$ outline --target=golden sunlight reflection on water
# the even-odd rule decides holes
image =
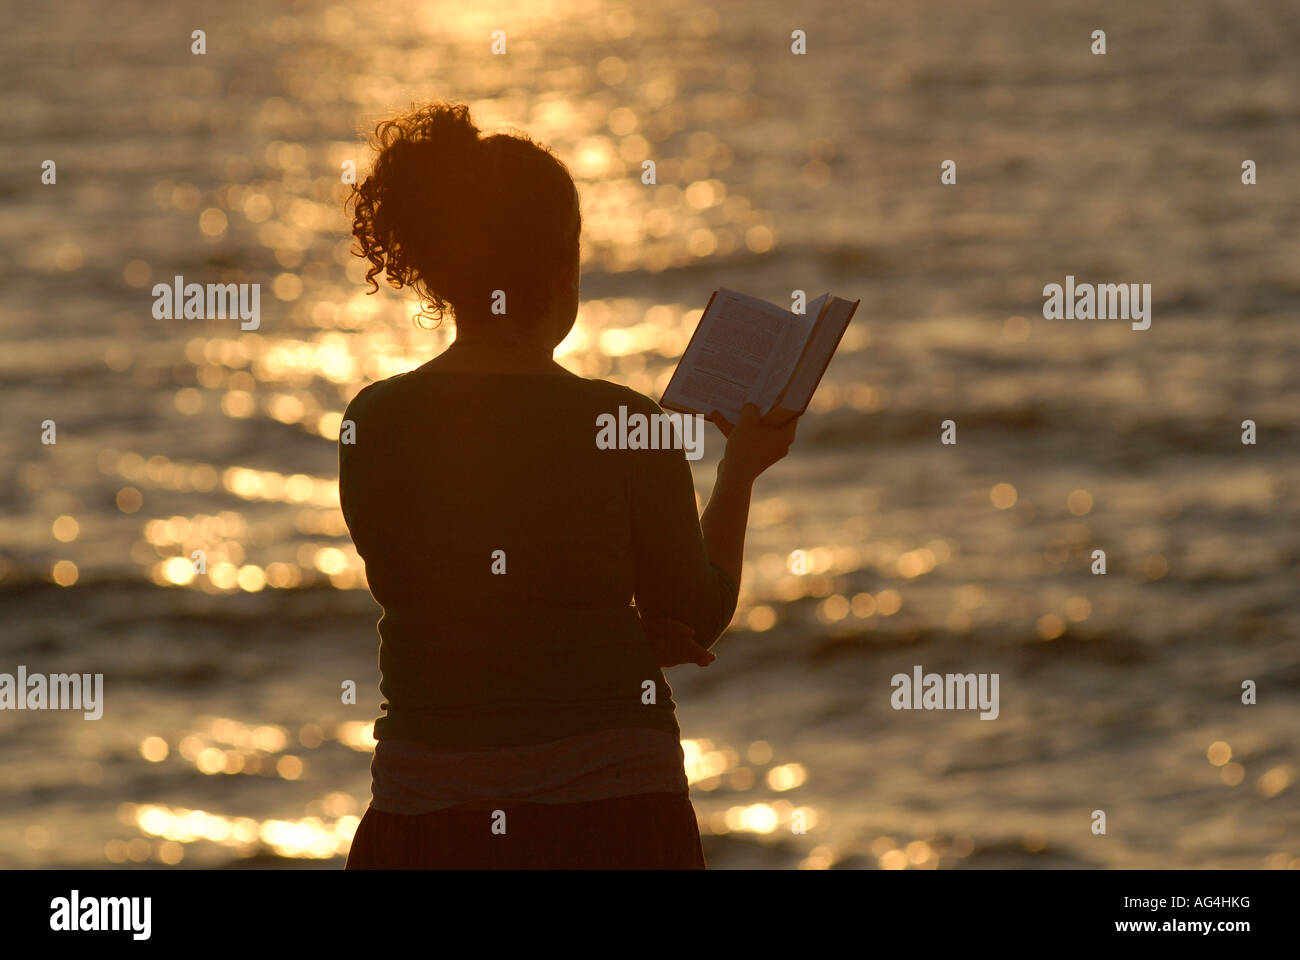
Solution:
[[[344,791],[333,791],[309,801],[304,817],[263,819],[150,803],[124,803],[118,806],[118,823],[135,827],[144,837],[110,839],[103,850],[105,859],[113,863],[157,861],[171,866],[184,860],[184,846],[207,840],[245,858],[269,852],[279,857],[325,859],[346,855],[365,801]],[[200,717],[173,742],[155,733],[140,739],[139,755],[150,764],[182,763],[204,776],[261,776],[291,781],[309,777],[312,769],[298,753],[308,753],[331,741],[361,752],[374,751],[373,723],[352,721],[332,725],[309,723],[294,730],[281,725],[248,723],[224,717]],[[140,842],[149,837],[157,842]]]
[[[123,804],[119,811],[119,820],[136,826],[145,836],[160,838],[180,846],[203,840],[229,848],[238,856],[249,857],[268,849],[276,855],[288,858],[328,859],[345,855],[360,821],[358,816],[349,813],[332,819],[310,816],[295,820],[269,819],[260,821],[247,817],[229,817],[198,810],[152,804]],[[132,858],[132,842],[114,838],[105,845],[105,857],[109,862],[120,863]],[[181,861],[184,849],[160,844],[155,858],[170,865]]]

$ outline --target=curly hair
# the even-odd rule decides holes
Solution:
[[[380,272],[393,288],[411,287],[421,299],[421,315],[441,322],[449,308],[458,324],[489,322],[494,291],[505,291],[509,317],[535,317],[546,310],[559,283],[576,267],[580,213],[574,227],[576,189],[566,166],[546,148],[520,132],[481,136],[467,105],[434,102],[378,124],[369,145],[379,152],[370,175],[352,190],[354,254],[369,261],[366,279],[375,293]]]

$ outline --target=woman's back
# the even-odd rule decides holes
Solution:
[[[646,727],[677,733],[671,694],[633,606],[682,621],[709,639],[723,630],[735,606],[736,586],[708,561],[701,536],[689,468],[680,450],[608,450],[596,446],[597,418],[602,414],[661,412],[653,401],[622,386],[571,375],[447,372],[430,365],[370,386],[355,398],[344,417],[355,422],[355,444],[341,445],[340,484],[343,511],[376,599],[383,607],[380,662],[387,715],[376,722],[376,736],[461,746],[534,744],[603,729]]]

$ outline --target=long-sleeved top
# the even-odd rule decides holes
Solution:
[[[383,614],[379,623],[382,715],[375,724],[375,738],[428,744],[431,758],[484,748],[538,745],[617,730],[648,729],[679,736],[670,690],[637,615],[674,618],[693,627],[696,641],[707,648],[723,632],[735,609],[738,586],[707,558],[689,468],[682,449],[602,450],[596,442],[600,414],[663,414],[654,400],[616,384],[569,375],[449,373],[426,367],[370,385],[355,397],[343,417],[354,424],[354,443],[340,443],[340,491],[343,513]]]

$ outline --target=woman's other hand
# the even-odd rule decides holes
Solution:
[[[643,631],[654,647],[658,666],[669,667],[685,663],[694,663],[702,667],[707,666],[717,659],[715,655],[694,642],[694,630],[685,624],[670,618],[652,618],[642,617],[641,624]]]

